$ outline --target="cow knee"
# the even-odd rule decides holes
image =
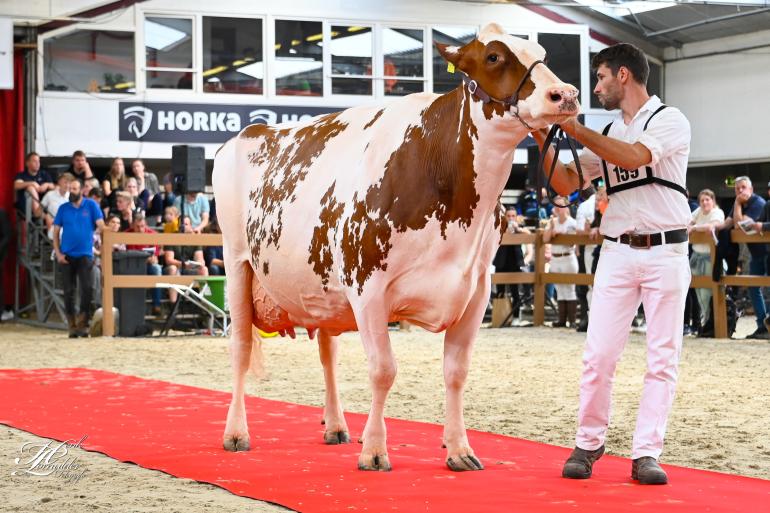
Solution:
[[[447,389],[456,390],[463,388],[467,378],[468,372],[468,368],[456,364],[446,365],[444,371],[445,384]]]
[[[376,387],[389,389],[392,385],[395,379],[397,372],[397,367],[395,362],[379,362],[371,367],[370,372],[370,377],[372,384]]]

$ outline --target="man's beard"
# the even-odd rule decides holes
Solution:
[[[71,192],[70,191],[69,200],[72,203],[77,203],[81,198],[81,194],[79,193],[76,194]]]
[[[598,98],[600,103],[605,110],[611,111],[619,108],[620,102],[618,98],[614,96],[604,95],[600,95]]]

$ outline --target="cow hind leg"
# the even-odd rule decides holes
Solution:
[[[258,344],[259,339],[252,327],[253,321],[252,284],[253,272],[248,262],[230,262],[225,253],[226,274],[233,278],[228,281],[227,292],[231,318],[230,352],[233,375],[233,389],[231,402],[229,407],[223,441],[224,448],[229,451],[248,451],[250,445],[245,406],[245,378],[250,366],[261,366],[261,362],[253,362],[253,359],[261,354],[259,346],[254,350],[253,345]]]
[[[325,426],[324,439],[325,444],[333,445],[350,442],[350,437],[339,395],[336,376],[338,348],[338,337],[331,336],[325,330],[320,330],[318,336],[319,357],[323,367],[325,386],[325,397],[323,421]]]
[[[357,324],[368,360],[369,375],[372,392],[372,403],[370,411],[363,433],[363,445],[358,462],[359,470],[391,471],[391,466],[387,452],[386,437],[386,428],[384,414],[384,408],[387,396],[394,382],[397,371],[397,365],[391,346],[388,333],[387,315],[371,315],[372,307],[371,302],[364,312],[359,311],[355,312]],[[384,308],[376,310],[386,312]]]
[[[490,280],[488,275],[481,278],[476,290],[465,312],[458,323],[449,328],[445,334],[444,347],[444,374],[446,390],[446,416],[444,432],[444,445],[447,451],[446,464],[453,471],[481,470],[485,468],[475,455],[468,441],[463,414],[463,398],[464,388],[471,361],[472,348],[480,326],[489,296]]]

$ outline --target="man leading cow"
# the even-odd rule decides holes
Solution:
[[[606,110],[620,109],[620,115],[599,134],[572,119],[562,124],[563,129],[586,147],[579,160],[584,173],[589,180],[603,175],[611,200],[600,225],[604,240],[596,275],[583,362],[576,446],[563,468],[563,477],[579,479],[590,478],[595,461],[604,453],[609,418],[612,384],[617,362],[628,338],[632,320],[641,301],[647,318],[647,367],[632,448],[632,478],[643,484],[666,484],[667,476],[657,462],[662,450],[668,415],[673,404],[683,333],[684,303],[690,280],[686,229],[690,216],[685,184],[690,142],[690,123],[678,109],[663,105],[658,97],[649,95],[646,88],[649,67],[643,52],[630,44],[616,44],[598,53],[591,62],[599,81],[594,91]],[[578,187],[576,168],[573,164],[557,166],[552,183],[559,194],[568,194]],[[539,130],[534,136],[542,144],[545,135]]]

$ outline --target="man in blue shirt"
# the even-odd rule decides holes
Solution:
[[[742,176],[735,179],[735,194],[736,198],[732,209],[723,223],[716,228],[720,230],[736,226],[740,223],[747,222],[753,229],[753,221],[760,220],[766,202],[763,198],[753,192],[753,186],[751,180],[748,176]],[[749,287],[748,290],[756,316],[757,329],[746,338],[767,338],[768,331],[764,324],[767,311],[761,289],[757,287]],[[751,256],[749,263],[749,274],[763,276],[767,274],[766,258],[767,254],[766,244],[752,243],[747,245]]]
[[[64,298],[70,338],[87,337],[91,311],[92,291],[92,269],[94,260],[93,247],[94,229],[102,231],[104,227],[103,215],[98,205],[92,200],[81,196],[81,181],[74,180],[69,183],[69,202],[61,205],[54,220],[54,249],[57,261],[62,267],[64,282]],[[76,279],[80,285],[80,303],[79,314],[75,315],[75,301]]]
[[[174,205],[178,210],[182,211],[182,200],[184,200],[184,207],[183,216],[189,217],[192,224],[192,229],[193,233],[202,233],[204,228],[209,224],[209,220],[210,208],[208,200],[202,193],[191,192],[186,194],[182,197],[178,196],[174,201]]]
[[[26,155],[25,163],[26,167],[24,171],[17,173],[14,180],[14,189],[16,192],[16,201],[15,206],[20,211],[24,213],[27,201],[26,193],[28,193],[32,199],[31,210],[34,217],[41,217],[42,211],[40,201],[47,192],[55,188],[54,182],[49,174],[45,171],[41,169],[40,158],[37,153],[32,152]]]

